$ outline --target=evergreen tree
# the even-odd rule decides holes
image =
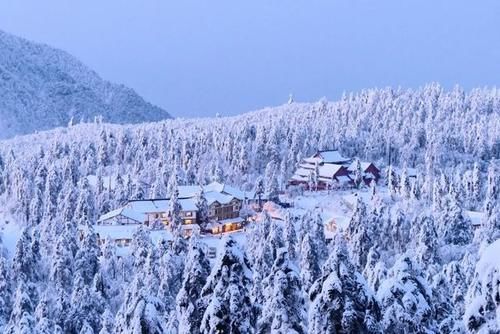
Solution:
[[[46,292],[40,300],[35,310],[35,319],[36,323],[35,328],[37,334],[50,334],[54,333],[55,329],[54,327],[55,325],[51,318],[51,314],[50,305],[51,301]]]
[[[300,278],[295,268],[289,261],[286,249],[280,248],[274,264],[270,274],[265,280],[263,285],[267,287],[264,293],[265,299],[262,315],[258,321],[257,326],[257,333],[306,333],[305,323],[306,319],[305,301],[302,294]]]
[[[4,333],[12,334],[16,334],[20,333],[27,334],[34,332],[34,320],[33,316],[34,308],[30,295],[32,295],[31,288],[26,284],[22,280],[18,284],[15,294],[13,303],[12,310],[8,324]]]
[[[363,178],[363,173],[360,160],[357,157],[354,162],[354,176],[353,180],[354,184],[357,188],[360,188],[362,186]]]
[[[7,323],[9,317],[11,305],[11,293],[12,289],[9,269],[6,258],[3,255],[1,238],[0,234],[0,332]]]
[[[284,229],[285,242],[289,258],[293,260],[297,258],[297,253],[298,241],[295,224],[296,222],[295,217],[293,217],[288,213],[285,217],[285,231]]]
[[[99,332],[99,334],[112,334],[113,332],[114,322],[114,318],[111,312],[107,309],[106,308],[103,314],[102,313],[101,322],[101,328]]]
[[[182,285],[176,299],[177,316],[179,323],[178,330],[179,334],[188,333],[199,333],[203,313],[200,304],[201,302],[200,297],[202,288],[205,284],[210,273],[210,264],[198,240],[197,236],[192,236],[190,242],[189,251],[187,256]]]
[[[377,302],[368,288],[363,276],[358,272],[350,261],[346,243],[342,236],[336,235],[334,248],[322,271],[321,277],[314,283],[309,292],[310,303],[309,314],[309,333],[380,333],[380,310]]]
[[[85,279],[77,272],[74,282],[73,290],[71,296],[71,305],[64,326],[65,332],[69,334],[77,334],[85,328],[90,327],[95,332],[99,331],[101,315],[104,310],[104,306],[100,297],[85,283]]]
[[[200,329],[201,333],[252,333],[252,328],[254,321],[252,315],[252,309],[248,290],[252,280],[248,260],[237,244],[231,237],[227,237],[224,241],[217,259],[213,267],[207,282],[203,288],[201,294],[204,312]]]
[[[265,191],[264,186],[264,182],[262,178],[263,177],[258,177],[256,181],[254,191],[255,195],[258,200],[259,209],[260,208],[262,208],[262,199]]]
[[[91,226],[82,226],[82,231],[80,232],[82,236],[81,244],[75,256],[74,263],[74,268],[75,274],[80,275],[83,280],[85,284],[89,285],[91,283],[99,269],[99,262],[98,258],[100,253],[99,247],[97,241],[97,237]]]
[[[438,245],[439,239],[435,227],[434,221],[432,217],[424,215],[418,219],[417,223],[419,227],[419,233],[418,231],[417,241],[416,258],[419,262],[421,264],[428,266],[435,264],[439,264],[440,260],[438,253],[439,243]]]
[[[373,290],[371,291],[377,292],[382,282],[386,279],[387,275],[387,270],[385,264],[381,259],[380,253],[378,251],[376,246],[372,246],[369,251],[367,257],[367,262],[365,267],[363,271],[363,276],[366,278],[368,286]]]
[[[431,289],[426,281],[423,277],[420,269],[416,263],[407,255],[402,255],[391,270],[388,278],[380,287],[378,291],[378,299],[380,300],[383,310],[383,322],[384,333],[417,333],[430,331],[434,331],[434,311],[432,298],[433,294]]]
[[[448,195],[445,202],[443,212],[440,217],[439,222],[443,234],[444,242],[457,245],[464,245],[470,243],[473,237],[473,234],[471,222],[465,217],[459,204],[453,196]]]
[[[320,269],[319,256],[313,240],[307,231],[302,240],[300,254],[300,261],[301,279],[304,291],[308,291],[309,289],[319,276],[320,274]]]
[[[353,214],[349,222],[347,233],[351,241],[351,248],[355,264],[362,268],[366,265],[366,257],[374,242],[372,240],[374,236],[372,222],[367,218],[366,207],[360,196],[358,196],[354,207]]]
[[[114,333],[120,334],[133,333],[145,333],[158,334],[167,333],[167,326],[163,316],[164,312],[164,306],[162,301],[149,292],[156,287],[146,287],[139,274],[134,279],[127,289],[122,306],[116,316]]]
[[[206,229],[209,222],[209,210],[207,200],[205,196],[203,188],[201,188],[199,193],[197,193],[196,199],[197,217],[198,223],[201,227],[202,230]]]
[[[465,311],[463,319],[464,324],[468,333],[498,333],[500,330],[500,324],[498,320],[500,309],[499,295],[500,287],[500,272],[498,262],[498,250],[500,247],[500,241],[496,241],[484,249],[479,260],[476,264],[473,278],[467,292],[465,302]]]

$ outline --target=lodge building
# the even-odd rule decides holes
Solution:
[[[252,204],[255,196],[252,192],[244,192],[236,188],[215,182],[203,187],[204,194],[207,201],[209,222],[203,231],[201,230],[198,211],[196,204],[196,196],[202,189],[197,186],[179,186],[178,201],[181,207],[180,216],[183,221],[182,227],[186,236],[195,232],[216,234],[238,230],[242,228],[247,218],[242,211],[244,206]],[[101,239],[111,234],[106,232],[117,226],[126,227],[137,226],[141,224],[147,226],[152,230],[168,230],[170,218],[169,214],[170,198],[162,199],[130,200],[122,207],[105,214],[98,219],[96,226],[98,230],[102,231]],[[131,241],[126,239],[126,243]]]
[[[307,190],[322,190],[352,187],[354,183],[353,180],[357,166],[357,162],[353,159],[345,157],[337,150],[330,150],[326,151],[319,151],[310,157],[303,159],[295,172],[288,182],[288,186],[300,186]],[[380,171],[372,162],[360,162],[361,169],[364,183],[369,185],[373,179],[376,182],[380,179]]]

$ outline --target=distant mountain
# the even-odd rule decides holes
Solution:
[[[40,44],[0,31],[0,138],[10,137],[17,134],[24,134],[67,125],[72,118],[75,122],[92,120],[97,116],[102,116],[104,121],[112,123],[140,123],[172,118],[166,111],[147,102],[132,89],[103,80],[99,75],[74,57],[64,51]]]

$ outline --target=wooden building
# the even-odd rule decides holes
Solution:
[[[353,175],[356,167],[353,159],[344,157],[338,150],[330,150],[328,151],[319,151],[310,157],[303,159],[298,168],[288,182],[288,186],[300,186],[307,190],[322,190],[343,188],[352,187],[353,183]],[[363,175],[364,182],[368,184],[373,180],[377,181],[380,177],[380,171],[373,163],[367,162],[361,162],[361,166]]]

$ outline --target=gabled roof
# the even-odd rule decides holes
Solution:
[[[343,167],[342,165],[334,164],[325,164],[318,166],[319,173],[318,178],[321,181],[328,181],[332,179]],[[314,171],[314,169],[299,168],[292,177],[292,180],[301,181],[308,181],[310,176]]]
[[[322,177],[330,178],[334,177],[337,172],[343,167],[342,165],[334,164],[325,164],[321,166],[319,166],[319,176]]]
[[[246,192],[231,186],[217,182],[212,182],[204,187],[204,190],[206,193],[211,192],[216,192],[228,195],[230,195],[240,200],[244,200],[246,198],[253,198],[254,194],[254,192],[250,191],[251,192]]]
[[[111,219],[121,216],[128,218],[137,222],[140,223],[144,222],[145,218],[145,214],[126,207],[122,207],[122,208],[117,209],[107,213],[101,216],[98,220],[98,222],[102,222]]]
[[[360,162],[361,168],[361,169],[364,173],[372,163],[368,162]],[[356,170],[356,161],[354,161],[349,165],[348,170],[351,171],[351,172]]]
[[[210,205],[214,203],[215,202],[217,202],[221,204],[227,204],[231,202],[232,200],[236,198],[236,197],[229,195],[217,192],[208,192],[204,194],[207,200],[207,204]]]
[[[314,157],[321,157],[324,163],[336,163],[338,164],[347,163],[351,161],[352,160],[341,155],[341,153],[337,150],[328,150],[326,151],[318,151]]]

